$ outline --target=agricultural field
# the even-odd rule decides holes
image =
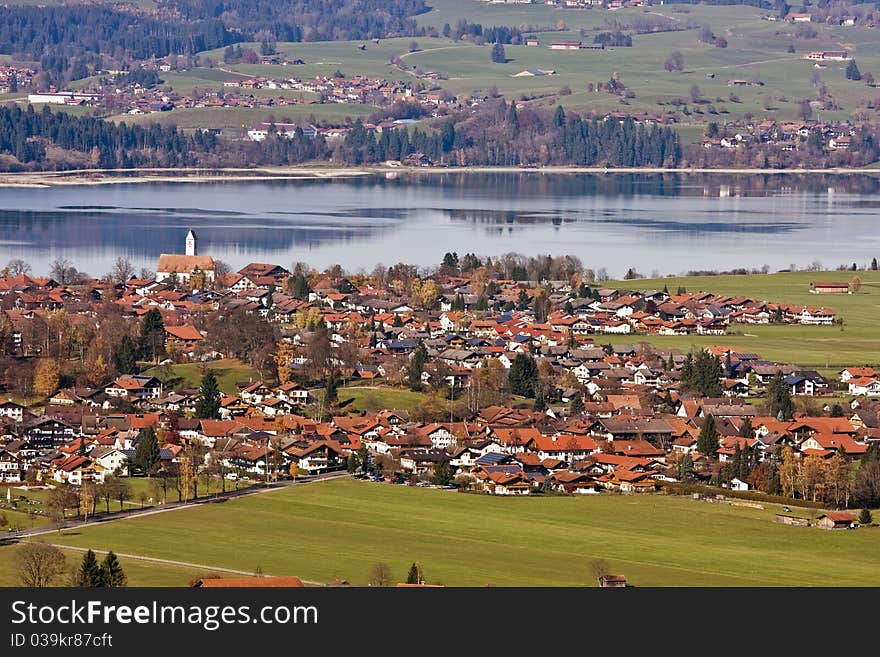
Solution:
[[[794,24],[762,20],[770,12],[747,6],[664,5],[648,9],[604,10],[568,10],[541,5],[492,5],[474,0],[438,0],[431,11],[418,17],[419,23],[441,29],[444,23],[454,24],[460,16],[487,26],[541,26],[556,30],[536,33],[542,42],[538,47],[505,45],[506,64],[491,63],[489,46],[441,38],[389,39],[378,42],[278,43],[279,54],[304,59],[306,65],[222,65],[222,49],[201,54],[229,73],[306,79],[340,70],[347,75],[363,74],[394,79],[433,70],[445,77],[437,84],[457,96],[484,95],[495,89],[509,98],[524,98],[545,106],[557,103],[575,110],[617,110],[631,112],[675,111],[670,101],[681,98],[692,113],[682,123],[724,122],[751,114],[759,118],[798,119],[800,98],[816,99],[816,75],[840,105],[840,110],[821,110],[815,117],[824,120],[846,118],[878,94],[862,82],[845,79],[846,62],[830,62],[820,71],[802,57],[810,49],[848,49],[855,57],[862,73],[880,70],[880,42],[871,28],[812,25],[818,35],[811,39],[796,39]],[[573,39],[591,43],[594,35],[618,24],[626,33],[628,23],[650,14],[691,28],[686,30],[633,35],[633,46],[601,50],[555,51],[548,48],[550,40]],[[587,92],[587,85],[608,81],[615,72],[635,97],[628,99],[602,92]],[[706,25],[729,43],[725,49],[697,41],[701,25]],[[665,58],[676,49],[684,56],[684,71],[670,72],[664,69]],[[765,86],[730,88],[728,79],[761,80]],[[521,78],[514,75],[530,68],[556,71],[554,75]],[[390,58],[400,56],[408,67],[404,72],[389,64]],[[699,86],[700,102],[692,102],[692,86]],[[410,53],[413,40],[420,49]],[[700,133],[686,135],[693,140]],[[190,74],[201,75],[199,68]]]
[[[340,576],[356,585],[366,585],[371,568],[378,562],[389,564],[393,579],[402,582],[412,561],[420,563],[428,582],[456,586],[534,586],[595,585],[590,564],[601,558],[636,586],[867,586],[880,584],[880,555],[873,548],[880,530],[869,528],[840,532],[779,525],[774,522],[775,504],[762,509],[703,502],[686,497],[655,495],[640,497],[612,495],[513,499],[340,479],[232,500],[222,505],[208,505],[51,535],[54,543],[252,571],[258,568],[271,575],[294,575],[324,583]],[[814,515],[815,511],[795,509],[797,515]]]
[[[638,336],[615,338],[619,342],[648,342],[659,347],[689,350],[692,346],[703,347],[714,344],[732,345],[746,352],[754,352],[766,359],[814,368],[826,375],[836,375],[843,367],[868,364],[880,365],[880,334],[875,321],[880,311],[880,272],[872,271],[803,272],[729,276],[677,277],[612,282],[609,286],[643,290],[667,288],[673,295],[681,285],[689,292],[703,291],[723,294],[749,296],[754,299],[832,308],[844,322],[842,326],[804,326],[735,324],[727,336]],[[818,295],[809,293],[810,280],[827,281],[848,282],[856,275],[863,281],[858,293],[846,295]]]
[[[204,367],[214,370],[220,389],[224,392],[231,394],[237,394],[236,383],[257,381],[261,378],[260,374],[253,368],[235,359],[221,359],[202,364],[198,363],[188,363],[154,367],[146,370],[143,374],[157,377],[164,382],[166,386],[170,385],[179,388],[198,388],[201,382]]]

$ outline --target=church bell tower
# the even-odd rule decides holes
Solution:
[[[197,256],[197,237],[193,230],[190,229],[186,237],[186,250],[185,252],[187,256]]]

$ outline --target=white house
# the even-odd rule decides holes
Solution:
[[[25,408],[21,405],[9,400],[4,402],[0,402],[0,416],[4,416],[9,418],[15,422],[19,423],[23,422]]]

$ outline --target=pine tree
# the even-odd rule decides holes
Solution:
[[[548,406],[545,399],[543,389],[539,386],[536,392],[535,400],[533,406],[533,410],[541,412],[546,411]]]
[[[535,396],[535,391],[538,380],[538,370],[536,360],[529,355],[520,353],[515,357],[508,374],[508,381],[510,389],[513,394],[531,398]]]
[[[496,42],[493,46],[491,52],[491,61],[494,63],[506,63],[507,60],[504,48],[500,42]]]
[[[417,563],[414,562],[411,566],[407,578],[406,583],[411,584],[422,584],[423,580],[421,570]]]
[[[106,556],[101,565],[102,577],[102,586],[111,588],[124,587],[127,583],[127,578],[118,559],[112,550]]]
[[[715,421],[714,416],[710,414],[705,419],[697,440],[697,450],[708,457],[713,458],[719,445],[718,438],[718,434]]]
[[[287,286],[289,291],[292,296],[300,300],[304,300],[308,299],[310,291],[306,277],[301,271],[295,271],[293,275],[287,280]]]
[[[741,425],[738,433],[740,437],[750,438],[754,438],[754,429],[750,417],[745,417]]]
[[[422,381],[422,375],[424,371],[424,366],[428,356],[427,350],[421,341],[414,351],[410,359],[410,362],[407,368],[407,382],[411,390],[415,392],[421,391],[423,386]]]
[[[693,475],[693,460],[689,453],[685,453],[679,461],[678,468],[678,479],[683,482],[689,481]]]
[[[122,338],[115,356],[115,362],[117,371],[122,374],[135,374],[138,372],[137,359],[134,342],[127,333]]]
[[[83,558],[81,563],[74,576],[74,586],[86,588],[100,588],[103,584],[103,580],[101,568],[93,551],[89,549]]]
[[[768,384],[766,393],[767,395],[767,405],[769,414],[783,420],[792,420],[794,408],[789,387],[784,378],[781,372],[777,372]]]
[[[571,415],[577,415],[583,412],[585,407],[583,397],[581,394],[577,394],[571,399],[569,407],[569,411]]]
[[[868,525],[872,523],[872,515],[869,509],[863,508],[860,513],[858,519],[859,524],[864,525]]]
[[[337,376],[335,372],[331,372],[326,381],[325,390],[325,401],[328,405],[332,405],[338,402],[338,386],[339,384]]]
[[[453,474],[448,459],[443,458],[435,465],[432,477],[432,483],[439,486],[447,486],[452,482]]]
[[[861,74],[856,64],[855,59],[850,59],[846,69],[846,77],[847,79],[856,81],[861,80]]]
[[[215,375],[213,369],[208,369],[202,378],[199,395],[196,401],[195,412],[195,417],[202,419],[220,419],[220,411],[219,413],[221,398],[218,383]]]
[[[156,433],[152,426],[140,430],[135,455],[135,466],[145,474],[150,474],[154,469],[160,460],[160,455],[158,441]]]
[[[140,357],[145,360],[154,360],[165,354],[165,333],[164,322],[160,312],[156,309],[152,309],[144,315],[140,328],[139,347]]]
[[[780,495],[782,491],[780,475],[778,470],[776,458],[771,458],[770,463],[770,470],[768,478],[767,493],[773,495]]]

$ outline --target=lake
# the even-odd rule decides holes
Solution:
[[[183,253],[186,231],[192,227],[199,236],[199,253],[214,256],[237,270],[251,261],[287,265],[300,260],[320,269],[338,263],[351,272],[404,261],[426,267],[439,264],[446,252],[495,256],[506,253],[576,255],[591,269],[605,268],[611,277],[621,277],[630,266],[645,275],[734,268],[803,268],[817,261],[828,268],[855,261],[861,266],[880,254],[877,214],[880,207],[880,182],[873,176],[718,174],[403,173],[314,180],[183,183],[143,183],[0,189],[0,265],[16,257],[31,263],[34,274],[46,274],[54,258],[68,258],[77,269],[99,277],[108,271],[118,256],[128,257],[137,267],[155,268],[159,253]]]

